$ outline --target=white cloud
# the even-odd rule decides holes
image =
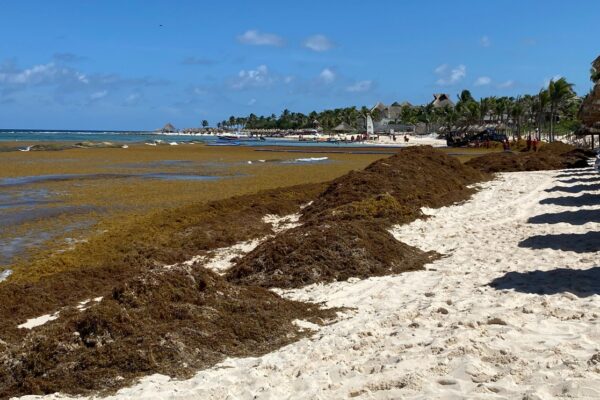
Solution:
[[[454,68],[450,69],[447,64],[442,64],[434,70],[435,74],[438,75],[438,80],[436,81],[438,85],[451,85],[455,84],[459,82],[466,77],[466,66],[461,64]]]
[[[434,73],[439,74],[443,74],[447,70],[448,66],[447,64],[443,64],[434,69]]]
[[[108,93],[107,89],[102,91],[98,91],[91,94],[90,97],[91,100],[98,100],[105,97]]]
[[[322,52],[330,50],[334,47],[334,43],[328,38],[324,35],[320,34],[316,34],[307,38],[303,43],[304,47],[317,52]]]
[[[336,74],[331,69],[327,68],[324,68],[319,75],[319,80],[326,84],[329,84],[333,82],[336,78]]]
[[[291,83],[295,78],[293,77],[295,76],[285,76],[284,79],[284,83],[287,84]]]
[[[481,37],[479,42],[482,47],[490,47],[491,45],[491,41],[489,37],[488,36],[484,36],[482,37]]]
[[[362,80],[364,81],[359,81],[350,86],[346,87],[346,91],[351,92],[364,92],[368,91],[372,88],[373,82],[370,80]]]
[[[275,46],[283,46],[284,40],[279,36],[274,34],[268,33],[264,33],[257,30],[249,30],[242,34],[238,36],[237,39],[240,43],[245,44],[252,45]]]
[[[0,89],[11,91],[25,90],[32,87],[52,87],[57,88],[60,95],[69,92],[83,91],[90,93],[99,92],[111,88],[118,90],[126,87],[135,88],[166,84],[166,81],[149,78],[125,78],[117,74],[96,74],[88,75],[73,68],[57,64],[53,62],[35,65],[31,67],[21,69],[11,62],[0,63]]]
[[[51,63],[36,65],[28,69],[18,70],[11,64],[0,67],[0,84],[5,84],[17,86],[36,85],[45,85],[68,81],[74,83],[88,84],[89,81],[85,74],[79,72],[67,67],[60,67],[52,62]]]
[[[478,77],[474,84],[476,86],[482,86],[489,85],[491,82],[491,78],[486,76]]]
[[[508,80],[499,84],[498,83],[498,88],[503,89],[511,88],[513,87],[515,83],[514,80]]]
[[[138,102],[140,100],[141,96],[139,93],[132,93],[126,97],[125,102],[128,104],[134,104]]]
[[[257,100],[254,98],[253,98],[249,100],[247,104],[248,106],[252,106],[252,105],[256,104]]]
[[[231,88],[239,90],[255,87],[265,87],[270,85],[277,79],[270,75],[267,65],[259,65],[256,69],[252,70],[241,70],[238,75],[231,83]]]

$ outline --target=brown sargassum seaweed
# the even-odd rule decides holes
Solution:
[[[467,200],[475,191],[473,185],[488,178],[487,174],[429,147],[408,148],[391,157],[377,161],[361,171],[353,171],[325,185],[310,185],[280,189],[157,213],[144,219],[136,226],[127,226],[81,244],[71,253],[49,255],[46,269],[38,269],[38,279],[10,279],[0,285],[0,397],[61,392],[76,394],[118,389],[145,375],[160,373],[179,378],[185,378],[230,356],[239,357],[264,354],[304,336],[292,322],[298,318],[324,324],[334,319],[336,310],[323,309],[320,305],[301,303],[283,298],[264,288],[271,287],[293,288],[309,284],[385,275],[420,269],[440,255],[397,242],[388,230],[395,224],[407,223],[422,216],[421,207],[440,207]],[[269,235],[254,251],[240,258],[224,277],[203,268],[201,264],[189,266],[178,263],[206,251]],[[301,211],[301,226],[276,234],[262,220],[265,214],[284,215]],[[29,318],[52,312],[60,310],[59,318],[31,331],[20,330],[15,327]],[[121,246],[109,255],[85,257],[86,252],[102,249],[101,240]],[[104,295],[103,300],[82,311],[74,307],[80,300]],[[165,264],[177,264],[166,269]]]

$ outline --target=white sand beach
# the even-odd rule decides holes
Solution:
[[[406,135],[408,142],[404,140],[405,135],[400,133],[396,135],[396,140],[394,141],[392,136],[382,135],[377,137],[376,139],[367,141],[368,144],[373,145],[391,146],[404,147],[424,145],[428,145],[434,147],[444,147],[448,145],[445,139],[439,139],[437,134],[421,135]]]
[[[175,380],[159,375],[148,376],[132,387],[121,390],[110,399],[333,399],[347,398],[370,399],[505,399],[600,398],[600,175],[590,168],[584,170],[505,173],[483,184],[481,190],[465,203],[440,209],[425,209],[430,217],[391,230],[396,238],[421,249],[437,251],[446,256],[426,266],[427,270],[377,278],[315,285],[295,290],[277,291],[290,298],[324,303],[330,307],[348,307],[341,320],[321,328],[298,320],[298,326],[315,332],[312,336],[259,358],[229,359],[186,380]],[[47,399],[65,398],[59,395],[49,395]]]

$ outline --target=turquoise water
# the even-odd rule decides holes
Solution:
[[[33,141],[54,142],[74,141],[81,142],[85,141],[100,142],[142,142],[161,139],[163,140],[171,138],[164,135],[160,135],[153,132],[135,131],[95,131],[91,130],[87,131],[83,130],[22,130],[0,129],[0,141],[7,142],[29,142]],[[190,136],[176,136],[171,140],[182,140],[186,137],[188,142],[194,138]]]
[[[248,142],[223,141],[214,136],[200,136],[171,134],[166,135],[142,131],[118,131],[52,130],[22,130],[0,129],[0,142],[15,142],[18,146],[18,142],[66,142],[70,141],[79,142],[105,142],[128,143],[161,141],[183,143],[200,141],[209,144],[229,146],[286,146],[309,147],[369,147],[371,146],[359,143],[328,143],[300,142],[296,140],[289,140],[278,138],[268,138],[264,141]]]

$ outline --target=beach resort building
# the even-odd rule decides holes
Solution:
[[[403,110],[407,107],[411,108],[415,106],[405,100],[403,103],[395,102],[388,106],[381,102],[376,103],[371,109],[371,112],[374,117],[374,129],[376,133],[386,134],[395,133],[417,133],[422,134],[427,133],[426,125],[421,123],[416,125],[408,124],[403,124],[401,120]],[[448,106],[453,107],[454,105],[448,94],[443,93],[433,94],[434,99],[430,104],[435,108],[442,108]]]
[[[414,106],[410,103],[406,101],[401,103],[395,102],[388,106],[381,102],[378,102],[375,106],[371,108],[371,112],[374,117],[374,133],[385,134],[404,132],[414,132],[414,126],[410,125],[402,124],[400,120],[401,119],[402,111],[406,106],[412,108]]]

